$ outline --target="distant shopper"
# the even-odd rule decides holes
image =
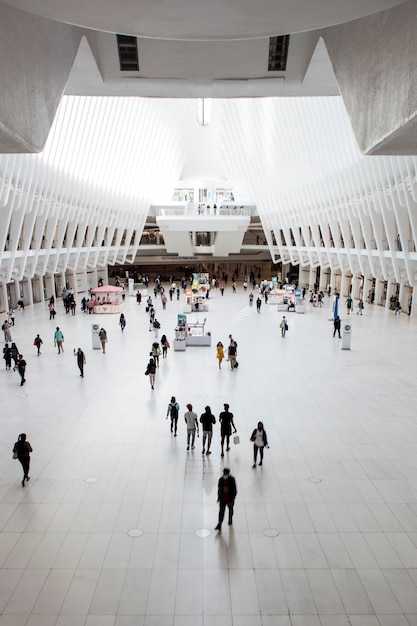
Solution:
[[[158,337],[159,330],[161,326],[160,327],[160,322],[155,318],[153,322],[153,331],[154,329],[155,338],[159,338]]]
[[[341,338],[340,329],[341,331],[341,321],[339,316],[337,316],[334,320],[333,325],[334,323],[334,328],[333,337],[335,337],[337,331],[338,334],[338,337]]]
[[[80,371],[80,376],[84,378],[84,365],[86,364],[86,360],[85,355],[81,348],[78,348],[76,351],[74,348],[74,356],[76,356],[77,360],[77,364]]]
[[[6,370],[11,370],[12,356],[11,350],[8,343],[6,343],[3,349],[3,359],[5,360],[5,364]]]
[[[65,351],[64,350],[63,345],[64,341],[64,337],[62,332],[59,327],[56,327],[56,330],[54,334],[54,342],[55,348],[56,346],[58,350],[58,354]]]
[[[41,339],[39,334],[38,333],[34,340],[34,346],[36,346],[37,350],[37,356],[39,356],[41,354],[40,349],[41,351],[41,346],[43,343],[42,339]]]
[[[256,466],[258,451],[260,455],[260,460],[259,465],[262,466],[263,462],[264,446],[269,447],[266,433],[263,426],[263,422],[258,422],[257,428],[253,430],[250,440],[253,442],[254,462],[252,467],[255,468]]]
[[[29,472],[30,464],[30,454],[33,450],[30,443],[27,441],[25,432],[19,435],[17,442],[14,444],[13,451],[13,458],[17,458],[21,464],[23,469],[23,479],[21,484],[24,488],[25,482],[30,480]]]
[[[361,299],[360,298],[358,305],[357,304],[358,310],[357,315],[361,315],[363,314],[364,304],[363,300]]]
[[[226,507],[228,507],[228,525],[232,525],[235,499],[237,495],[237,489],[236,482],[233,476],[231,476],[229,468],[223,468],[223,475],[218,482],[218,495],[217,500],[219,504],[219,510],[218,523],[214,530],[221,531],[221,527],[224,517]]]
[[[211,450],[210,450],[212,438],[213,430],[213,426],[216,422],[216,418],[211,412],[210,406],[206,406],[205,411],[200,417],[200,422],[202,425],[203,434],[202,449],[202,453],[207,455],[211,454]],[[206,440],[207,442],[207,451],[206,448]]]
[[[235,434],[237,431],[233,419],[233,414],[229,410],[229,404],[225,403],[224,406],[224,411],[220,413],[219,417],[219,421],[221,426],[221,456],[224,457],[224,443],[226,440],[226,451],[230,451],[230,437],[232,433],[232,427]]]
[[[106,343],[108,342],[107,333],[105,329],[103,328],[101,328],[99,332],[99,337],[101,345],[102,351],[104,354],[106,351]]]
[[[237,367],[237,346],[236,344],[232,339],[228,350],[229,355],[229,359],[231,370],[232,370]]]
[[[193,410],[192,404],[188,403],[187,406],[188,411],[184,415],[184,419],[187,426],[187,450],[189,450],[191,445],[191,449],[195,449],[195,437],[197,431],[197,436],[199,436],[199,428],[198,424],[197,415]]]
[[[123,311],[120,315],[119,322],[120,327],[122,332],[123,332],[126,326],[126,319],[124,314]]]
[[[26,370],[27,364],[24,358],[23,359],[23,355],[19,354],[18,358],[17,365],[18,372],[21,378],[21,382],[20,385],[23,386],[26,381],[25,374],[26,376]]]
[[[258,313],[260,313],[261,309],[262,301],[260,297],[258,296],[257,300],[256,301],[256,308]]]
[[[222,361],[224,358],[224,347],[221,341],[220,340],[217,344],[216,348],[217,348],[216,357],[218,360],[218,364],[220,370]]]
[[[151,389],[154,389],[155,380],[156,372],[156,365],[154,359],[151,357],[149,360],[147,367],[145,371],[145,375],[148,375],[151,387]]]
[[[395,302],[395,315],[400,314],[402,309],[401,304],[398,298],[397,298]]]
[[[250,292],[249,297],[249,306],[251,307],[253,306],[253,302],[254,298],[253,292]]]
[[[223,283],[220,286],[220,290],[222,297],[224,294],[225,287]]]
[[[351,313],[353,306],[353,301],[351,297],[349,296],[346,300],[347,313],[348,315]]]
[[[285,338],[286,332],[287,330],[288,332],[288,323],[286,318],[284,314],[280,324],[281,333],[281,337]]]
[[[163,334],[161,338],[162,354],[163,358],[167,358],[167,354],[168,350],[170,347],[170,345],[165,334]]]
[[[11,328],[11,325],[7,319],[3,322],[2,329],[4,332],[4,341],[7,342],[11,342],[12,340],[10,328]]]
[[[177,435],[177,429],[178,419],[180,407],[176,400],[175,396],[172,396],[170,402],[168,406],[166,420],[170,416],[171,424],[170,428],[172,434],[173,431],[175,438]]]

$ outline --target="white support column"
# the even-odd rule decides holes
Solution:
[[[309,276],[309,284],[308,289],[310,290],[314,288],[314,284],[316,279],[316,268],[310,267]]]
[[[384,299],[385,282],[381,279],[377,279],[375,285],[375,291],[374,304],[381,306],[385,306],[386,303],[386,299]],[[366,296],[368,300],[368,292]],[[369,288],[372,289],[372,287]]]
[[[7,288],[6,283],[1,283],[0,286],[0,311],[3,312],[3,311],[7,312],[9,309],[9,305],[7,293]]]
[[[346,297],[349,295],[349,290],[350,280],[346,273],[342,273],[341,283],[340,290],[340,296],[341,298]]]

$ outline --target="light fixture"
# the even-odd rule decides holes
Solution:
[[[199,125],[204,126],[208,125],[211,120],[211,109],[212,103],[211,99],[203,98],[198,98],[196,101],[196,118]]]

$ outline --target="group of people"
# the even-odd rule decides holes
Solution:
[[[229,338],[229,344],[227,350],[227,360],[230,364],[230,367],[232,371],[238,367],[237,356],[237,343],[230,333]],[[216,346],[216,357],[218,360],[218,366],[221,370],[221,364],[225,357],[224,348],[223,342],[219,341]]]

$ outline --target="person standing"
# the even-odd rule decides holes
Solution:
[[[258,422],[257,428],[253,430],[252,434],[250,439],[253,443],[254,461],[253,468],[256,468],[256,466],[258,451],[259,449],[260,459],[259,465],[262,466],[263,462],[264,447],[269,447],[266,433],[263,426],[263,422]]]
[[[224,457],[224,443],[226,439],[226,451],[230,451],[230,437],[232,433],[232,425],[234,434],[237,432],[233,419],[233,414],[229,410],[229,404],[225,403],[224,406],[224,411],[220,413],[219,417],[219,421],[221,426],[221,456]]]
[[[106,351],[106,344],[108,340],[106,330],[103,328],[101,328],[99,332],[99,337],[102,349],[102,352],[105,353]]]
[[[258,296],[257,300],[256,301],[256,308],[258,313],[260,313],[261,309],[262,301],[260,297]]]
[[[288,329],[288,325],[286,317],[285,318],[285,314],[282,319],[280,324],[281,332],[281,337],[285,338],[286,332]]]
[[[18,372],[21,378],[21,382],[20,385],[23,386],[23,385],[26,381],[25,375],[26,371],[26,368],[27,364],[23,357],[23,355],[19,354],[18,358],[17,365]]]
[[[36,346],[37,350],[37,355],[38,357],[41,353],[40,350],[43,343],[42,339],[41,339],[39,334],[38,333],[34,340],[34,346]]]
[[[63,343],[64,341],[64,337],[62,332],[59,327],[56,327],[56,330],[54,334],[54,344],[58,349],[58,354],[62,353],[60,351],[64,352]]]
[[[178,419],[180,407],[176,400],[175,396],[172,396],[169,404],[167,410],[167,414],[166,419],[171,418],[171,434],[173,431],[175,438],[177,435],[177,429]]]
[[[79,348],[76,351],[74,347],[74,354],[77,358],[77,364],[80,371],[80,376],[84,378],[84,365],[86,364],[86,360],[85,355],[81,348]]]
[[[334,323],[334,328],[333,337],[335,337],[337,331],[338,334],[338,337],[341,338],[340,329],[341,331],[341,321],[339,316],[337,316],[334,320],[333,325]]]
[[[121,331],[123,332],[125,328],[126,324],[126,319],[124,314],[123,311],[120,315],[119,322],[120,328],[121,326]]]
[[[11,342],[12,340],[10,328],[11,328],[11,325],[7,319],[3,322],[2,329],[4,332],[4,341],[7,342]]]
[[[208,455],[212,453],[210,449],[212,438],[213,430],[213,426],[216,422],[216,418],[211,412],[210,406],[206,406],[205,411],[200,418],[200,422],[202,425],[203,435],[202,450],[202,454]],[[207,441],[207,451],[205,451],[206,439]]]
[[[224,358],[224,347],[221,341],[220,340],[217,344],[216,348],[217,348],[216,357],[218,360],[218,364],[220,370],[222,361]]]
[[[234,504],[237,494],[237,488],[235,478],[230,474],[230,470],[228,468],[224,468],[222,477],[218,480],[218,495],[217,500],[219,504],[219,510],[218,523],[214,530],[221,531],[221,527],[224,517],[226,506],[228,507],[228,526],[232,525],[234,508]]]
[[[223,297],[224,293],[225,287],[223,283],[220,286],[221,297],[222,295]]]
[[[10,308],[9,312],[8,313],[8,319],[9,323],[13,326],[15,325],[15,312],[13,308]]]
[[[190,448],[190,442],[192,451],[195,447],[195,437],[197,431],[197,436],[199,436],[199,428],[198,424],[197,415],[193,410],[192,404],[186,404],[188,411],[184,415],[184,419],[187,426],[187,450],[191,449]]]
[[[26,439],[26,435],[27,434],[23,433],[19,435],[17,442],[14,444],[13,451],[13,458],[17,458],[21,464],[23,469],[23,479],[21,484],[24,488],[25,482],[30,480],[29,472],[30,464],[30,454],[33,450],[30,443]]]
[[[149,379],[152,391],[154,388],[156,372],[156,365],[154,359],[151,357],[149,360],[146,371],[145,370],[145,375],[149,375]]]

